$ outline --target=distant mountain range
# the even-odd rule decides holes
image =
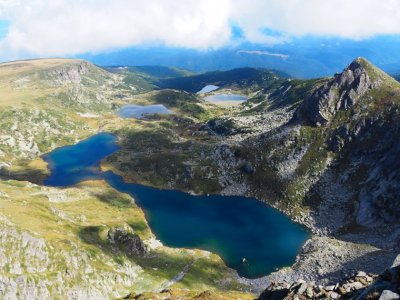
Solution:
[[[259,45],[246,43],[238,45],[215,50],[199,51],[191,49],[171,48],[160,46],[138,47],[97,54],[87,54],[78,56],[101,66],[142,66],[149,65],[170,66],[186,69],[195,72],[204,72],[218,70],[228,70],[236,68],[248,67],[273,69],[282,71],[294,77],[308,78],[328,76],[341,71],[354,57],[363,56],[388,73],[395,74],[400,73],[400,61],[398,57],[400,50],[400,36],[382,36],[358,41],[334,38],[303,37],[288,43],[272,46]]]

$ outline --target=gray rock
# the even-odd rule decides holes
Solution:
[[[360,272],[357,272],[356,276],[359,277],[365,277],[368,275],[364,272],[362,271],[358,271]]]
[[[396,293],[393,292],[389,290],[384,290],[381,295],[379,299],[380,300],[393,300],[400,299],[400,296]]]
[[[301,295],[305,293],[306,289],[308,288],[308,284],[306,283],[302,283],[299,287],[297,291],[297,294]]]
[[[306,293],[305,293],[308,298],[312,299],[314,295],[314,292],[312,287],[310,286],[309,286],[306,291]]]
[[[325,289],[327,291],[333,291],[335,287],[335,285],[329,285],[331,286],[326,286]]]
[[[330,295],[331,298],[334,299],[338,299],[339,298],[339,294],[335,292],[332,292]]]
[[[255,170],[251,163],[247,162],[246,163],[243,167],[244,172],[248,174],[251,174],[255,172]]]
[[[359,282],[356,281],[356,282],[344,284],[343,287],[348,292],[356,290],[363,288],[363,284]]]

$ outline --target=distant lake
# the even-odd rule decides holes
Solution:
[[[197,94],[203,94],[211,92],[218,89],[220,87],[218,86],[212,85],[208,85],[204,87],[199,91],[198,90]]]
[[[235,103],[239,104],[244,102],[248,100],[248,98],[237,94],[218,94],[214,95],[211,95],[204,98],[207,101],[215,104],[224,103]]]
[[[45,185],[62,187],[73,185],[85,180],[104,179],[113,187],[121,192],[130,194],[143,210],[150,227],[158,239],[164,244],[171,247],[196,248],[210,251],[219,255],[228,266],[238,271],[239,275],[250,278],[260,277],[268,274],[279,268],[293,264],[297,253],[310,234],[302,226],[293,222],[283,214],[256,199],[236,196],[196,196],[174,190],[161,190],[142,185],[124,182],[122,178],[111,172],[100,172],[99,165],[101,160],[119,149],[114,135],[106,133],[100,133],[80,142],[75,145],[59,148],[43,156],[44,160],[48,162],[51,174],[45,181]]]
[[[168,109],[163,105],[160,104],[143,106],[131,104],[127,104],[129,105],[125,105],[118,110],[117,113],[120,117],[125,118],[143,118],[147,115],[162,114],[172,114],[173,112]]]

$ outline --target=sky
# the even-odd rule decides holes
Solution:
[[[273,45],[289,43],[294,39],[308,36],[345,38],[357,41],[380,35],[400,35],[400,0],[394,0],[111,0],[0,0],[0,61],[29,57],[68,56],[84,53],[97,53],[144,45],[159,45],[204,51],[237,45],[244,42],[265,45]]]

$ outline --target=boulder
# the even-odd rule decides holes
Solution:
[[[400,296],[396,293],[393,292],[389,290],[384,290],[381,295],[379,299],[380,300],[395,300],[400,299]]]

